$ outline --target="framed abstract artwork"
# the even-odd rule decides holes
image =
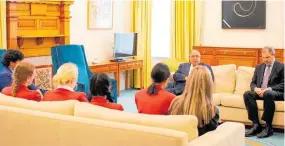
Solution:
[[[223,0],[222,3],[222,28],[225,29],[265,29],[266,27],[266,1],[264,0],[259,0],[243,1],[245,0],[237,1],[233,1]]]
[[[87,13],[88,11],[87,18],[87,25],[88,29],[112,29],[113,27],[113,0],[88,0],[88,4]]]

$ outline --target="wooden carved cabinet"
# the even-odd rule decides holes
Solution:
[[[35,0],[31,1],[23,0],[7,0],[7,43],[8,49],[20,49],[24,53],[25,57],[38,56],[46,56],[50,55],[50,50],[52,46],[63,44],[69,44],[70,39],[69,26],[69,21],[71,17],[69,15],[69,8],[73,1],[69,0],[70,1],[47,0]]]
[[[236,64],[238,68],[238,66],[247,66],[254,67],[258,64],[262,63],[261,52],[261,48],[240,48],[220,47],[216,47],[198,46],[193,47],[201,53],[201,62],[203,62],[212,65],[212,66],[230,64]],[[284,61],[284,49],[275,49],[276,53],[275,58],[276,56],[276,59],[282,62]]]

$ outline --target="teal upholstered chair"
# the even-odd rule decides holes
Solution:
[[[90,70],[90,69],[86,60],[85,50],[83,45],[63,45],[59,46],[55,46],[51,48],[51,54],[52,58],[53,70],[54,74],[56,74],[57,70],[62,64],[70,62],[75,64],[78,66],[79,72],[77,87],[76,91],[84,92],[86,93],[88,97],[90,97],[89,84],[91,78],[93,74]],[[116,80],[112,79],[110,80],[112,88],[111,94],[115,102],[117,102],[117,84]]]
[[[3,66],[2,62],[2,58],[3,54],[7,51],[4,49],[0,49],[0,70],[1,70]]]

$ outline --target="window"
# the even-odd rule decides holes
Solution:
[[[170,57],[171,41],[171,0],[165,0],[161,1],[157,0],[153,0],[155,1],[152,1],[152,23],[151,46],[151,51],[152,57]]]

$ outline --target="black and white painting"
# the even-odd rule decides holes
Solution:
[[[266,4],[265,0],[263,1],[258,0],[246,1],[227,1],[223,0],[222,3],[222,28],[227,29],[265,29],[266,25]]]

